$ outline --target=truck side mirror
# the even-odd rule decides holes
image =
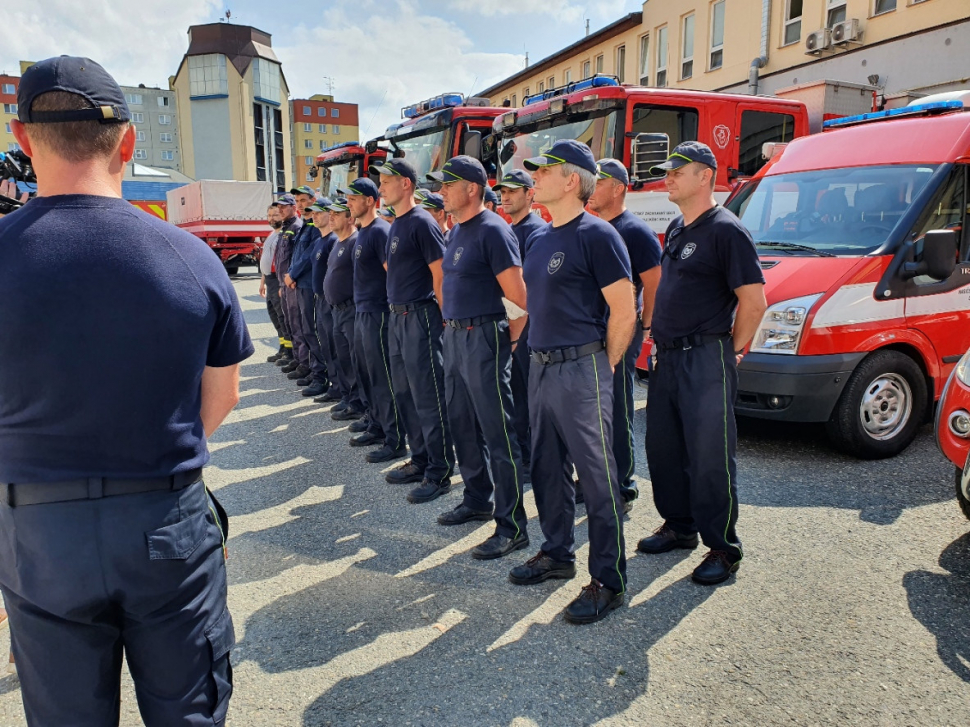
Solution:
[[[634,137],[631,147],[631,165],[632,179],[636,182],[642,183],[657,177],[650,172],[650,168],[666,161],[669,155],[669,138],[667,134],[661,133],[639,133]]]
[[[924,275],[938,281],[946,280],[952,275],[956,267],[956,259],[958,251],[958,239],[956,230],[934,230],[926,233],[922,240],[922,249],[919,262],[906,262],[900,271],[900,277],[905,280]]]
[[[475,159],[481,160],[482,148],[482,134],[478,131],[466,131],[463,143],[462,153]]]
[[[318,167],[314,166],[308,170],[308,173],[311,179],[316,179],[319,173]]]
[[[375,153],[378,149],[378,140],[370,140],[365,143],[365,151],[369,154]]]

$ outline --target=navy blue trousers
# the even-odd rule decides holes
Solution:
[[[464,504],[475,511],[491,510],[494,494],[494,516],[497,534],[514,539],[526,533],[526,517],[523,501],[523,464],[512,421],[513,404],[510,384],[511,346],[507,320],[482,323],[469,329],[444,328],[445,385],[447,406],[459,467],[464,484]]]
[[[320,382],[327,382],[329,373],[323,349],[317,336],[315,320],[315,297],[311,288],[299,288],[295,291],[298,299],[301,331],[307,352],[307,359],[304,363],[310,368],[310,373],[312,380]]]
[[[389,338],[390,364],[393,386],[411,450],[411,461],[417,467],[424,470],[425,479],[439,483],[453,474],[455,459],[445,399],[442,345],[442,318],[437,303],[432,301],[408,313],[392,313]]]
[[[227,586],[222,533],[201,480],[178,492],[166,491],[17,507],[0,502],[0,581],[13,635],[13,646],[28,725],[80,725],[96,727],[119,724],[121,658],[127,659],[143,721],[149,727],[223,725],[233,686],[229,652],[234,643],[233,624],[226,605]]]
[[[279,295],[280,284],[275,274],[270,274],[265,276],[266,297],[267,307],[270,318],[279,338],[289,340],[289,334],[282,308],[282,302]]]
[[[332,307],[334,349],[336,364],[336,372],[342,394],[341,401],[356,411],[363,412],[365,408],[361,398],[356,373],[355,353],[354,342],[355,338],[354,327],[356,315],[356,309],[354,305],[339,310]]]
[[[520,335],[515,351],[512,354],[511,379],[511,388],[514,406],[513,421],[515,431],[522,455],[523,465],[528,469],[531,462],[531,430],[529,422],[528,382],[530,363],[529,350],[527,340],[529,325],[528,321]]]
[[[706,547],[727,552],[731,558],[739,559],[742,554],[741,543],[735,531],[738,514],[738,493],[736,479],[736,423],[733,409],[737,390],[737,372],[730,338],[683,350],[659,351],[657,363],[651,372],[647,418],[646,452],[652,483],[655,506],[670,528],[681,534],[699,533]]]
[[[289,325],[293,347],[294,358],[300,363],[309,366],[310,360],[308,347],[303,332],[299,299],[299,291],[283,286],[283,295],[284,312]]]
[[[626,589],[626,564],[622,517],[623,509],[612,446],[613,377],[606,352],[601,351],[578,359],[545,365],[533,361],[530,368],[529,393],[532,434],[532,485],[545,542],[540,549],[555,560],[566,563],[574,560],[575,490],[572,477],[572,462],[583,486],[587,516],[590,548],[588,565],[591,576],[612,590],[623,593]]]
[[[330,307],[323,295],[314,295],[314,326],[315,336],[325,360],[327,369],[327,377],[337,392],[343,395],[339,388],[339,383],[336,376],[337,364],[334,358],[334,351],[333,318]]]
[[[355,335],[354,344],[356,371],[361,391],[361,399],[366,409],[369,421],[368,432],[387,440],[384,430],[384,416],[396,418],[396,407],[390,386],[389,373],[383,366],[388,359],[387,342],[387,318],[389,313],[366,313],[357,311],[355,321]],[[396,449],[404,444],[397,436],[389,445]],[[368,360],[368,353],[372,348],[376,366],[372,368]],[[382,415],[382,409],[387,409],[386,415]],[[389,425],[394,426],[393,418]]]
[[[615,369],[613,383],[614,394],[613,407],[613,448],[621,494],[625,501],[635,500],[639,493],[633,478],[635,471],[634,418],[634,379],[637,359],[641,351],[643,340],[642,326],[638,324],[636,333],[627,351]]]

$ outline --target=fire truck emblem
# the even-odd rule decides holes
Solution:
[[[457,265],[463,253],[463,247],[459,247],[455,252],[453,259],[453,265]]]
[[[547,268],[549,274],[551,275],[557,272],[561,267],[564,261],[564,253],[560,252],[556,252],[550,259]]]
[[[682,251],[681,258],[684,259],[688,258],[696,249],[696,243],[687,243]]]
[[[713,138],[717,146],[721,149],[725,149],[730,141],[730,129],[724,125],[719,125],[713,128]]]

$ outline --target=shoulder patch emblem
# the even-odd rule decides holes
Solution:
[[[463,247],[459,247],[455,252],[453,258],[453,265],[457,265],[463,253]]]
[[[557,272],[561,268],[565,258],[564,252],[555,252],[549,260],[547,267],[548,273],[551,275]]]
[[[696,243],[687,243],[684,248],[681,254],[681,258],[684,259],[688,258],[696,249]]]

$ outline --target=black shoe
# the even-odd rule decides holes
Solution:
[[[299,362],[294,358],[284,364],[282,369],[282,373],[287,374],[296,371],[299,367]]]
[[[515,538],[509,538],[496,533],[479,545],[474,548],[471,553],[472,558],[479,560],[490,560],[500,558],[510,553],[529,546],[529,539],[527,535],[523,533]]]
[[[664,524],[654,532],[654,534],[640,540],[637,546],[638,551],[650,554],[660,554],[676,549],[695,549],[699,541],[696,533],[690,536],[680,535]]]
[[[574,481],[575,495],[575,504],[579,505],[585,503],[585,499],[581,484],[578,479]]]
[[[446,478],[439,482],[433,482],[429,480],[423,480],[419,486],[411,490],[407,496],[407,500],[413,504],[419,504],[432,501],[451,490],[451,482],[450,478]]]
[[[422,482],[424,478],[423,471],[413,464],[410,459],[401,466],[389,472],[385,476],[386,483],[395,484],[405,484],[417,482]]]
[[[274,363],[284,356],[286,349],[281,345],[276,353],[272,355],[267,357],[267,362]]]
[[[311,381],[309,385],[301,392],[303,397],[317,397],[327,390],[324,382],[315,381]]]
[[[332,388],[320,397],[320,403],[324,403],[337,402],[341,400],[340,395]]]
[[[282,367],[288,366],[293,360],[292,349],[286,349],[286,352],[275,362],[277,366]]]
[[[358,411],[348,407],[347,409],[332,412],[331,417],[334,421],[352,421],[361,419],[363,416],[363,412]]]
[[[308,387],[314,383],[312,378],[308,377],[298,379],[296,383],[298,387]]]
[[[522,565],[512,568],[508,577],[510,582],[517,585],[531,585],[540,583],[550,579],[572,579],[576,573],[575,562],[560,562],[552,559],[541,550],[535,556]]]
[[[387,446],[385,446],[377,450],[370,452],[365,456],[365,460],[369,463],[381,463],[395,460],[403,457],[407,455],[407,451],[406,447],[401,447],[400,449],[394,450]]]
[[[361,433],[366,432],[369,428],[371,423],[368,417],[366,415],[360,419],[351,423],[348,428],[349,431],[353,433]],[[383,436],[379,439],[383,440]]]
[[[702,562],[692,573],[692,580],[702,585],[715,585],[725,581],[739,569],[740,559],[733,562],[726,551],[710,550]]]
[[[291,380],[297,380],[306,378],[310,373],[309,367],[301,364],[299,364],[298,367],[287,374],[287,378]]]
[[[492,519],[492,510],[482,511],[475,511],[461,503],[453,509],[439,515],[436,521],[441,525],[450,526],[457,525],[472,521],[488,521]]]
[[[375,435],[365,431],[350,439],[349,442],[350,446],[355,447],[362,447],[371,446],[383,443],[383,437]]]
[[[597,580],[592,579],[589,585],[585,586],[578,597],[567,606],[564,613],[564,619],[568,622],[574,624],[588,624],[601,620],[611,611],[622,605],[624,601],[624,595],[601,585]]]
[[[624,500],[623,505],[623,511],[625,515],[631,512],[634,506],[635,500],[631,499],[632,500]]]

